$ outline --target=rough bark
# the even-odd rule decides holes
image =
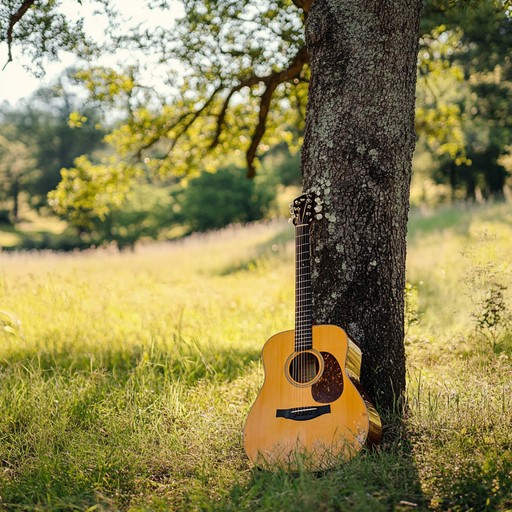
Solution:
[[[404,306],[406,239],[412,155],[415,147],[414,118],[416,70],[421,0],[315,0],[308,15],[306,38],[311,65],[311,76],[302,159],[304,190],[315,193],[324,203],[324,218],[312,226],[312,277],[315,323],[341,325],[363,350],[362,385],[383,411],[401,410],[405,391]]]

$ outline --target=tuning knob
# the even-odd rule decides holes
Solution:
[[[322,205],[318,204],[314,207],[315,212],[321,212],[323,208]]]

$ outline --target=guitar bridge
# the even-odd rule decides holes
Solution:
[[[330,404],[322,406],[301,407],[286,409],[276,409],[276,417],[280,417],[296,421],[304,421],[312,419],[331,412]]]

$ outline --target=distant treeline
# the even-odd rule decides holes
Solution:
[[[156,238],[221,227],[231,222],[251,221],[273,214],[279,186],[300,185],[300,146],[303,125],[291,113],[295,107],[304,107],[304,98],[286,97],[275,104],[275,118],[260,146],[256,178],[248,181],[241,157],[248,140],[242,133],[215,141],[215,160],[206,151],[198,163],[194,156],[206,135],[216,131],[206,123],[185,134],[189,149],[171,152],[178,138],[183,143],[184,133],[165,132],[169,118],[176,114],[172,106],[152,110],[144,103],[109,106],[107,99],[119,99],[121,94],[136,94],[134,76],[95,70],[88,72],[70,69],[53,86],[43,88],[14,107],[4,104],[0,108],[0,224],[16,225],[28,211],[43,215],[58,215],[68,223],[70,229],[67,244],[79,246],[112,242],[128,247],[141,238]],[[426,1],[422,23],[418,67],[416,126],[418,140],[414,163],[411,199],[413,204],[427,203],[433,205],[457,200],[480,201],[505,198],[511,189],[512,159],[512,104],[509,100],[512,92],[512,14],[503,2],[485,0],[465,9],[447,7],[437,1]],[[226,129],[249,122],[240,113],[240,118],[225,119]],[[97,97],[100,84],[116,91],[112,98]],[[86,94],[84,85],[93,89],[95,96]],[[275,119],[281,119],[283,130],[276,128]],[[38,242],[38,246],[57,244],[48,242]],[[248,113],[253,106],[247,98]],[[243,114],[242,103],[236,105]]]

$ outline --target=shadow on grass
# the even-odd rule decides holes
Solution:
[[[195,486],[204,482],[205,467],[218,471],[229,471],[232,453],[240,450],[240,407],[225,407],[233,399],[239,406],[246,398],[246,388],[240,390],[230,382],[250,372],[260,355],[259,351],[201,349],[195,345],[182,343],[179,350],[171,346],[98,351],[94,356],[64,349],[58,352],[18,353],[0,362],[0,401],[3,413],[0,423],[0,510],[86,510],[127,510],[134,501],[137,505],[136,510],[156,510],[142,505],[160,497],[154,489],[165,489],[162,510],[186,510],[179,505]],[[225,489],[225,485],[220,475],[215,486]],[[203,496],[209,496],[206,486]],[[239,463],[245,459],[237,457]]]
[[[75,250],[82,250],[90,247],[92,243],[81,239],[70,227],[61,233],[56,233],[46,230],[38,230],[22,231],[11,225],[0,225],[0,230],[10,235],[10,242],[0,248],[5,251],[22,251],[43,250],[60,251],[67,252]]]
[[[223,500],[206,503],[203,509],[233,511],[241,510],[280,511],[352,511],[365,512],[421,510],[428,510],[427,501],[422,492],[418,474],[409,443],[404,439],[372,449],[365,449],[352,460],[326,472],[289,474],[282,472],[273,473],[254,469],[248,483],[234,485]]]
[[[50,378],[55,374],[87,374],[100,371],[114,374],[118,380],[125,380],[134,372],[143,368],[145,372],[151,373],[156,377],[169,381],[178,381],[192,386],[200,380],[225,381],[229,382],[240,376],[252,364],[260,359],[260,351],[231,348],[227,350],[215,351],[211,349],[206,350],[194,344],[168,348],[155,351],[142,346],[115,349],[104,347],[93,352],[79,352],[75,350],[66,350],[66,346],[58,350],[20,350],[11,352],[9,358],[0,359],[0,368],[5,369],[15,366],[29,373],[37,372]]]

